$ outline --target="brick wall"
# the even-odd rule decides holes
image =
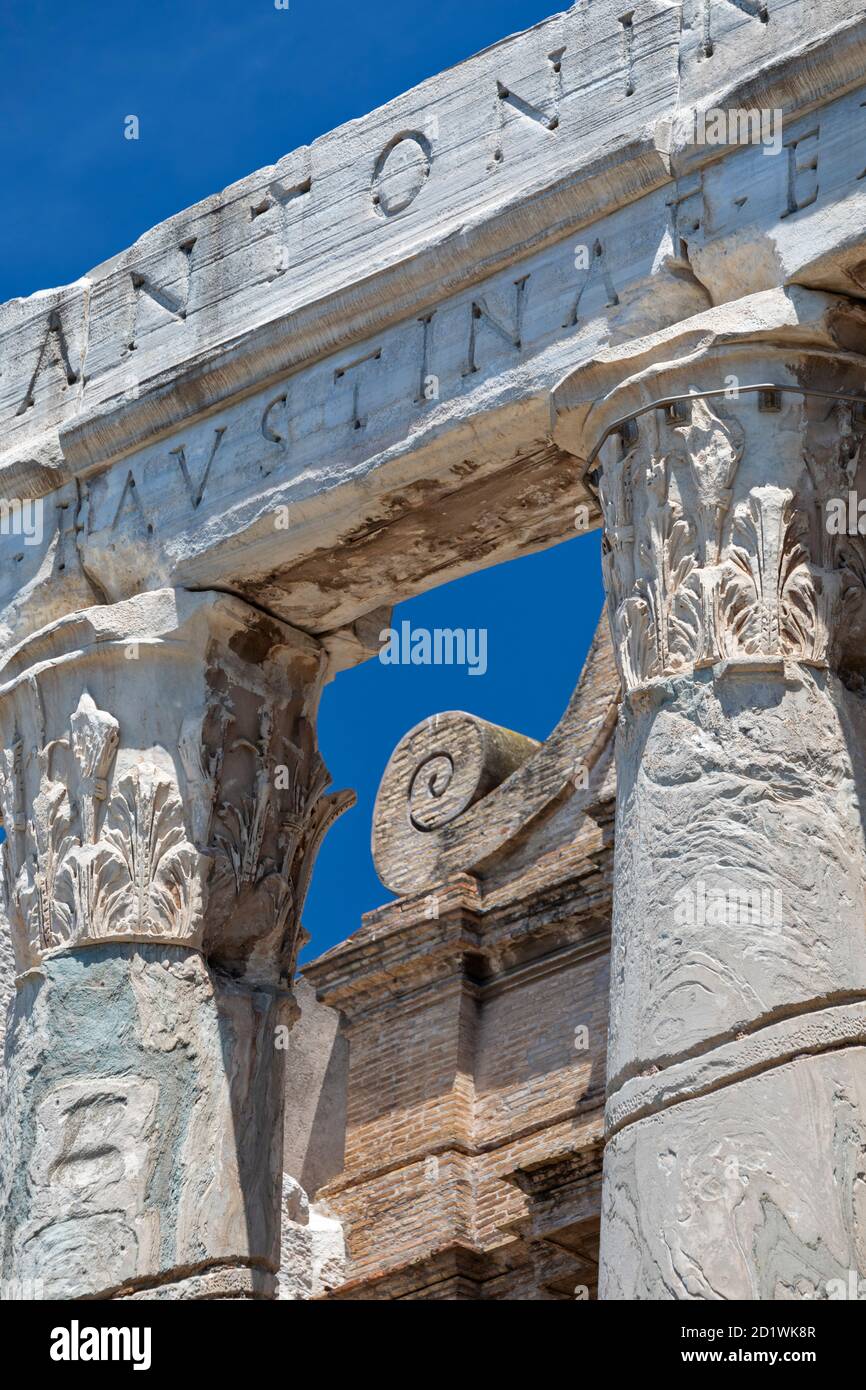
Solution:
[[[432,893],[406,897],[366,916],[359,931],[303,971],[323,1002],[342,1012],[349,1056],[345,1166],[318,1194],[342,1221],[347,1242],[350,1277],[328,1296],[335,1299],[540,1300],[574,1298],[576,1288],[594,1294],[597,1263],[602,1127],[605,1081],[614,789],[610,771],[592,801],[564,793],[480,871],[453,874]],[[616,690],[609,645],[598,640],[578,694],[596,722]]]

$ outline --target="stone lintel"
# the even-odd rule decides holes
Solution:
[[[78,283],[0,307],[0,416],[5,426],[0,491],[14,501],[46,499],[41,540],[0,534],[0,637],[11,642],[58,612],[164,585],[230,589],[307,631],[332,634],[397,598],[562,539],[599,519],[570,455],[550,443],[549,394],[558,382],[609,344],[645,336],[733,298],[794,282],[861,297],[865,286],[860,146],[845,133],[862,118],[863,24],[842,0],[821,0],[806,20],[786,5],[765,25],[752,14],[689,0],[690,22],[676,6],[646,0],[627,21],[607,0],[589,10],[579,6],[491,49],[162,225]],[[758,142],[699,143],[693,117],[709,102],[736,118],[769,109],[785,122],[772,160]]]
[[[635,12],[626,41],[617,5],[608,0],[590,13],[577,7],[498,44],[172,218],[71,286],[5,305],[0,331],[15,372],[3,380],[15,436],[31,440],[39,457],[38,429],[61,428],[64,457],[76,471],[98,467],[222,402],[429,305],[477,277],[479,264],[492,270],[667,181],[672,165],[688,173],[719,156],[714,146],[695,146],[692,110],[711,100],[718,107],[779,108],[791,121],[855,83],[862,71],[862,27],[841,0],[823,0],[803,22],[786,7],[765,27],[748,15],[715,15],[711,56],[701,50],[700,25],[682,26],[679,8],[651,1]],[[38,378],[46,369],[36,355],[47,334],[57,338],[65,373],[46,400]],[[348,248],[334,272],[334,240]],[[27,457],[13,437],[11,457]],[[435,191],[448,187],[446,206]]]

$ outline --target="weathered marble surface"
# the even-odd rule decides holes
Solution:
[[[817,1296],[821,1283],[861,1267],[859,1172],[866,1079],[862,1010],[866,1000],[866,736],[863,659],[866,618],[866,545],[861,535],[837,534],[827,525],[828,502],[866,485],[866,419],[857,401],[866,366],[866,322],[859,305],[798,291],[754,296],[626,348],[607,351],[555,393],[559,437],[590,458],[582,440],[603,444],[592,463],[605,517],[604,566],[612,633],[625,696],[617,730],[617,806],[601,1296],[607,1298],[761,1298]],[[736,388],[771,383],[770,393]]]
[[[673,681],[656,710],[620,721],[618,769],[618,864],[614,969],[622,983],[612,1000],[609,1082],[614,1093],[623,1079],[774,1019],[785,1009],[803,1011],[846,996],[866,995],[866,840],[861,809],[866,797],[866,707],[829,674],[804,672],[802,680],[757,674],[714,682],[709,672],[693,681]],[[711,895],[763,894],[760,913],[742,922],[731,904],[719,912],[698,909],[700,884]],[[694,923],[682,921],[694,900]]]
[[[290,1005],[272,991],[250,989],[206,968],[198,953],[169,944],[114,945],[56,955],[34,970],[19,990],[7,1042],[10,1059],[3,1123],[4,1276],[42,1281],[46,1299],[116,1293],[154,1279],[200,1274],[212,1266],[251,1266],[275,1273],[279,1261],[279,1235],[281,1072],[274,1066],[273,1030],[290,1019]]]
[[[286,1173],[284,1177],[281,1234],[281,1261],[277,1297],[282,1301],[304,1301],[320,1296],[344,1281],[347,1267],[344,1236],[340,1223],[322,1204],[311,1203],[302,1187]]]
[[[284,1014],[315,846],[347,798],[328,799],[315,740],[316,699],[325,676],[370,654],[394,600],[605,521],[612,633],[629,713],[620,740],[619,887],[612,1079],[617,1085],[795,1013],[847,1002],[863,988],[862,685],[866,672],[861,545],[828,547],[814,518],[863,453],[860,417],[789,395],[761,416],[755,398],[649,421],[644,408],[656,397],[742,381],[859,392],[864,378],[864,169],[866,20],[845,0],[771,0],[766,11],[718,0],[643,0],[627,15],[607,0],[573,6],[162,224],[74,284],[0,306],[0,500],[40,502],[38,536],[0,529],[0,800],[5,831],[3,886],[19,981],[4,1109],[4,1258],[14,1277],[44,1277],[53,1291],[187,1298],[272,1296],[278,1267],[283,1067],[268,1038]],[[617,716],[608,699],[583,730],[566,716],[546,747],[505,775],[482,815],[463,811],[475,856],[494,850],[596,763]],[[695,876],[730,873],[789,895],[781,923],[757,934],[674,932],[670,896]],[[612,1292],[671,1294],[672,1283],[649,1273],[658,1235],[674,1228],[677,1195],[629,1163],[627,1148],[642,1127],[675,1125],[697,1098],[624,1125],[611,1139],[608,1192],[645,1206],[654,1226]],[[782,112],[780,149],[696,144],[694,116],[708,106]],[[754,1240],[742,1269],[716,1265],[713,1219],[692,1219],[688,1246],[715,1284],[771,1288]],[[825,1127],[771,1197],[784,1213],[823,1160],[815,1191],[844,1160],[848,1138]],[[600,496],[585,461],[618,415],[641,417],[634,495],[625,504],[619,443],[604,445]],[[447,823],[399,883],[419,887],[466,858]],[[728,1079],[724,1104],[744,1122],[758,1079]],[[831,1063],[856,1098],[860,1050],[854,1042]],[[820,1106],[829,1059],[801,1059]],[[803,748],[803,727],[813,727],[821,757]]]
[[[600,1297],[606,1299],[672,1299],[733,1300],[826,1299],[833,1296],[831,1281],[849,1282],[849,1272],[866,1269],[862,1158],[866,1134],[866,1050],[862,1046],[817,1057],[800,1059],[628,1126],[609,1141],[606,1159]]]
[[[3,921],[0,925],[0,1056],[2,1056],[8,1017],[15,991],[15,963],[11,932],[7,923]],[[4,1084],[0,1074],[0,1087]]]

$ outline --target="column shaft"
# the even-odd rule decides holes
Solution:
[[[16,958],[17,992],[7,1043],[7,1082],[3,1120],[3,1276],[42,1288],[45,1297],[116,1296],[227,1297],[272,1295],[279,1261],[284,1030],[293,1020],[291,980],[300,929],[300,910],[316,844],[346,799],[323,796],[328,779],[315,746],[315,711],[326,660],[317,643],[229,597],[167,590],[64,618],[11,651],[0,670],[0,799],[5,829],[4,890]]]
[[[560,402],[590,418],[583,437],[604,438],[596,476],[605,518],[604,569],[623,696],[617,743],[617,822],[600,1296],[609,1299],[826,1299],[866,1270],[866,698],[866,551],[859,530],[837,525],[839,499],[866,492],[866,418],[858,397],[865,379],[861,316],[838,301],[799,295],[722,308],[631,350],[560,391]]]

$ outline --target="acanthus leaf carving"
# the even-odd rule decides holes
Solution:
[[[71,855],[81,882],[86,882],[89,901],[89,935],[95,939],[122,936],[192,941],[200,931],[202,858],[186,836],[183,805],[170,777],[153,763],[145,762],[136,765],[118,779],[108,806],[103,835],[96,845],[82,847]]]
[[[18,907],[31,924],[31,929],[41,949],[48,949],[67,940],[73,923],[70,906],[59,892],[59,881],[64,863],[77,842],[71,831],[72,811],[66,788],[61,783],[45,780],[33,804],[33,815],[28,827],[28,835],[32,844],[32,853],[19,874],[16,890]]]
[[[77,708],[70,718],[71,750],[78,767],[80,783],[81,811],[84,842],[90,844],[96,840],[97,803],[105,801],[107,794],[107,778],[119,743],[119,724],[113,716],[97,708],[89,692],[83,691]]]
[[[724,519],[731,505],[733,485],[745,447],[744,432],[738,421],[721,415],[708,401],[696,395],[689,403],[690,421],[687,426],[677,427],[676,432],[686,443],[686,454],[696,494],[696,524],[701,564],[714,565],[720,557]]]
[[[686,443],[686,454],[696,499],[695,514],[698,550],[702,643],[697,665],[713,665],[722,649],[718,627],[718,563],[721,555],[724,523],[733,500],[733,486],[745,447],[744,432],[738,421],[713,408],[707,400],[696,395],[689,404],[690,418],[688,425],[677,428],[675,432]]]
[[[250,793],[232,801],[221,802],[217,815],[222,830],[215,834],[215,843],[226,865],[230,866],[237,894],[260,881],[265,871],[262,860],[262,849],[273,811],[275,755],[273,745],[276,737],[273,708],[265,701],[259,713],[259,735],[257,743],[240,736],[234,739],[227,750],[231,754],[246,751],[252,763],[252,773],[249,779]]]
[[[300,913],[315,852],[328,826],[355,800],[352,793],[323,794],[331,778],[318,752],[301,747],[293,740],[294,726],[287,723],[286,712],[265,699],[258,713],[258,734],[255,740],[239,735],[226,739],[223,775],[236,786],[233,797],[221,799],[214,818],[213,848],[216,859],[211,898],[234,905],[230,914],[222,913],[219,906],[209,914],[210,947],[233,969],[243,959],[246,969],[253,954],[285,976],[292,972],[301,934]],[[236,794],[240,759],[245,763],[241,784],[250,788],[249,794]]]
[[[201,721],[191,715],[184,722],[178,742],[178,750],[186,781],[187,800],[194,842],[202,848],[209,843],[222,759],[222,745],[212,755],[203,743]]]
[[[639,554],[643,563],[644,577],[638,581],[637,590],[646,601],[655,649],[654,665],[648,675],[682,668],[695,656],[700,634],[700,605],[695,585],[697,566],[694,549],[692,528],[684,516],[681,502],[672,495],[671,460],[667,457],[651,459],[646,472],[647,501],[643,537],[639,545]]]
[[[63,735],[24,757],[20,739],[0,754],[0,806],[9,831],[3,847],[3,883],[22,970],[31,967],[47,949],[105,940],[165,940],[197,946],[231,969],[253,963],[269,979],[291,973],[300,935],[300,914],[312,860],[326,828],[354,799],[351,793],[324,795],[330,778],[296,702],[280,702],[240,686],[218,691],[205,713],[185,718],[176,745],[178,773],[149,756],[117,769],[120,724],[84,691]],[[39,777],[29,819],[23,816],[24,762]]]
[[[789,544],[792,533],[791,492],[769,485],[753,489],[744,503],[736,508],[733,521],[733,540],[728,557],[728,567],[721,582],[720,601],[726,655],[774,655],[782,650],[784,595],[792,571],[802,558],[798,547]]]
[[[26,968],[46,949],[113,937],[193,941],[201,931],[202,884],[208,864],[187,838],[182,803],[171,776],[148,761],[132,766],[109,786],[120,737],[119,723],[84,691],[69,722],[69,734],[34,751],[40,780],[24,830],[7,837],[3,847],[4,884],[10,920],[20,942],[19,963]],[[6,816],[17,817],[21,796],[21,749],[18,743],[0,759],[0,796]],[[60,781],[52,765],[64,754],[66,776]],[[99,807],[105,806],[104,819],[100,828]]]
[[[835,408],[836,443],[823,443],[820,459],[804,442],[811,423],[803,409],[798,418],[799,434],[789,424],[783,441],[792,461],[787,488],[774,482],[759,485],[742,474],[747,429],[694,393],[688,404],[689,419],[668,413],[669,444],[666,448],[659,424],[649,425],[623,459],[606,463],[599,490],[606,521],[604,569],[618,660],[627,691],[690,669],[723,661],[746,664],[773,658],[826,667],[843,615],[857,599],[863,604],[866,564],[858,538],[829,536],[823,523],[826,500],[850,481],[863,455],[862,432],[855,432],[844,403]],[[624,546],[622,519],[627,505],[630,518]],[[791,446],[801,442],[799,456]]]

